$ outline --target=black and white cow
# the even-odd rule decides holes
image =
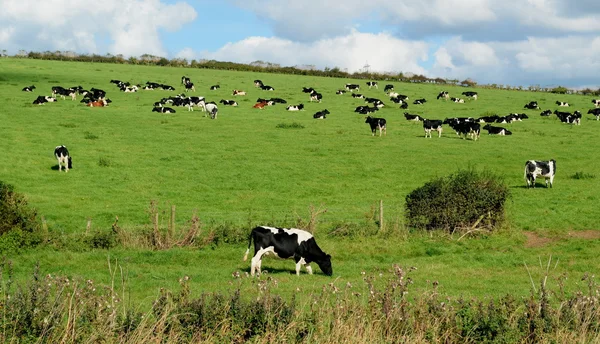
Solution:
[[[485,116],[479,117],[476,121],[480,123],[495,123],[499,118],[499,116],[497,115],[488,115],[490,116]]]
[[[451,100],[451,101],[455,103],[465,103],[464,99],[453,97],[449,99]]]
[[[342,95],[346,93],[348,91],[344,90],[337,90],[336,93],[338,95]]]
[[[540,109],[538,104],[537,101],[531,101],[523,106],[525,107],[523,108],[530,109]]]
[[[367,116],[365,123],[369,123],[372,133],[374,137],[377,130],[378,128],[379,130],[379,136],[381,137],[383,131],[387,136],[386,120],[383,118],[376,118],[369,116]]]
[[[540,115],[541,116],[549,116],[553,113],[552,112],[551,110],[545,110],[541,112]]]
[[[160,106],[158,107],[154,107],[152,111],[152,112],[167,113],[175,113],[177,112],[173,109],[169,107],[164,107]]]
[[[451,128],[455,130],[456,134],[460,137],[462,135],[464,140],[468,136],[475,141],[479,138],[481,126],[472,118],[453,118],[451,119],[447,119],[442,123],[448,124]]]
[[[434,130],[438,132],[438,137],[441,137],[443,129],[442,126],[442,120],[432,120],[424,119],[423,122],[423,126],[425,133],[425,138],[429,137],[430,139],[432,136],[430,131]]]
[[[407,102],[403,102],[400,106],[401,109],[406,109],[408,108],[408,104]]]
[[[260,86],[261,89],[267,91],[274,91],[274,88],[271,86],[265,85]]]
[[[366,115],[377,112],[379,109],[378,107],[360,106],[355,109],[355,112],[357,112],[361,114]]]
[[[345,87],[346,90],[354,92],[355,91],[359,91],[360,87],[358,84],[346,84]]]
[[[310,101],[318,101],[320,103],[322,100],[322,94],[315,91],[313,91],[310,95]]]
[[[570,105],[569,103],[560,101],[556,101],[556,104],[561,107],[569,107]]]
[[[56,98],[49,96],[38,96],[33,102],[34,105],[42,105],[46,103],[47,102],[56,102],[57,100]]]
[[[27,92],[33,92],[33,91],[36,87],[33,85],[29,86],[27,86],[22,89],[22,91]]]
[[[205,104],[205,108],[206,112],[210,115],[211,119],[216,119],[217,117],[218,112],[218,108],[216,104],[214,102],[210,102]]]
[[[300,105],[290,105],[286,107],[286,110],[289,111],[299,111],[304,109],[304,105],[302,104],[298,104]]]
[[[417,99],[413,101],[413,104],[417,105],[421,105],[425,103],[426,101],[426,99],[422,98],[421,99]]]
[[[262,81],[257,79],[258,80],[254,80],[254,83],[255,87],[260,87],[264,85]]]
[[[491,126],[489,123],[482,128],[488,131],[488,135],[502,135],[500,136],[508,135],[512,135],[512,132],[502,127]]]
[[[313,115],[313,118],[316,119],[326,119],[326,115],[331,113],[326,109],[323,110],[318,112]]]
[[[220,85],[212,85],[214,86],[210,86],[210,90],[216,90],[220,88]]]
[[[232,93],[233,96],[244,96],[246,95],[246,91],[238,90],[234,89]]]
[[[423,118],[421,116],[414,114],[412,114],[405,112],[404,115],[406,119],[406,120],[419,121],[423,121]]]
[[[394,85],[390,84],[386,84],[388,85],[385,85],[384,90],[384,92],[393,91],[394,89]]]
[[[184,86],[191,83],[191,79],[189,77],[183,76],[182,75],[181,82],[183,86],[184,84]]]
[[[366,82],[366,83],[370,90],[372,87],[376,87],[374,88],[378,89],[378,83],[375,81],[370,81]]]
[[[62,145],[61,146],[57,146],[54,151],[54,155],[58,161],[59,172],[60,170],[61,172],[63,165],[65,168],[65,172],[68,172],[69,169],[72,168],[72,159],[66,146]]]
[[[286,104],[287,102],[287,101],[281,98],[270,98],[269,101],[275,103]]]
[[[442,91],[438,94],[437,99],[443,98],[441,99],[448,100],[449,98],[449,92],[447,91]]]
[[[594,108],[596,109],[591,109],[586,113],[591,114],[592,114],[596,117],[597,121],[600,120],[600,108]]]
[[[548,161],[544,161],[530,160],[526,162],[525,167],[524,176],[528,187],[534,188],[536,179],[538,176],[545,177],[545,182],[547,188],[548,186],[548,180],[550,183],[550,187],[553,187],[553,180],[555,175],[556,169],[556,161],[553,159]]]
[[[463,95],[468,98],[473,98],[471,99],[477,100],[478,96],[478,93],[473,91],[465,91],[467,92],[462,92],[462,96]]]
[[[185,86],[185,90],[186,92],[189,91],[194,91],[195,93],[195,88],[194,83],[190,82],[189,82],[184,85]]]
[[[315,262],[326,276],[330,276],[333,274],[331,262],[331,256],[321,250],[312,234],[304,230],[292,228],[279,228],[264,226],[257,226],[250,232],[248,248],[244,256],[244,261],[246,261],[253,241],[254,243],[254,254],[251,260],[251,275],[261,274],[262,257],[271,253],[277,257],[285,259],[289,258],[293,258],[296,263],[296,273],[299,277],[302,265],[304,265],[306,270],[309,274],[313,273],[310,263]]]
[[[352,97],[358,99],[363,99],[365,98],[362,94],[354,93],[353,92]]]
[[[238,106],[238,103],[234,100],[227,100],[223,99],[218,102],[226,106]]]
[[[314,88],[310,87],[306,88],[308,87],[303,87],[302,90],[303,93],[307,93],[311,94],[317,91]]]
[[[596,108],[599,108],[600,106],[600,99],[595,99],[593,100],[592,101],[592,102]]]

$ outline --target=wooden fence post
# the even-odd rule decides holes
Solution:
[[[383,200],[380,200],[379,209],[379,228],[381,232],[384,228],[384,223],[383,206]]]
[[[175,217],[176,209],[175,205],[172,205],[171,208],[171,212],[169,228],[169,237],[168,241],[171,242],[174,236],[175,228]]]
[[[91,228],[92,219],[88,217],[87,220],[86,230],[86,234],[88,234]]]

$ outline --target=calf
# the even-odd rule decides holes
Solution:
[[[355,91],[359,91],[359,87],[360,88],[358,84],[346,84],[345,87],[346,90],[354,92]]]
[[[216,90],[220,88],[220,85],[212,85],[214,86],[210,86],[210,90]]]
[[[591,114],[592,114],[596,117],[597,121],[600,120],[600,108],[594,108],[596,109],[591,109],[586,113]]]
[[[553,180],[555,175],[556,169],[556,161],[553,159],[548,161],[541,161],[531,160],[527,161],[525,165],[524,176],[528,188],[534,188],[536,179],[538,176],[545,177],[545,182],[547,188],[549,180],[550,187],[553,187]]]
[[[36,87],[33,85],[29,86],[27,86],[22,89],[22,91],[27,92],[33,92],[33,91]]]
[[[379,135],[381,138],[382,132],[385,132],[385,135],[387,135],[386,126],[386,120],[383,118],[376,118],[369,116],[367,116],[365,123],[369,123],[372,132],[372,136],[374,136],[378,128],[379,130]]]
[[[326,119],[326,115],[331,113],[326,109],[321,111],[320,111],[314,114],[313,117],[315,119]]]
[[[560,101],[557,101],[555,102],[558,106],[563,107],[568,107],[570,106],[569,103]]]
[[[385,85],[384,90],[384,92],[393,91],[394,89],[394,85],[390,84],[386,84],[388,85]]]
[[[368,81],[370,82],[366,82],[366,83],[370,90],[372,87],[376,87],[374,88],[378,89],[378,83],[374,81]]]
[[[540,109],[538,105],[537,101],[531,101],[523,106],[525,107],[523,108],[530,109],[535,109],[539,110]]]
[[[466,91],[461,94],[468,98],[470,98],[476,100],[477,100],[478,96],[478,93],[473,91]]]
[[[64,165],[66,173],[69,169],[72,168],[72,158],[70,157],[68,149],[63,145],[59,146],[57,146],[54,151],[54,155],[58,161],[59,173]]]
[[[429,138],[433,137],[431,135],[431,131],[433,130],[438,131],[438,137],[441,137],[443,128],[442,127],[442,120],[432,120],[424,119],[423,122],[423,126],[425,133],[425,138],[429,137]]]
[[[272,253],[277,257],[285,259],[289,258],[293,258],[296,263],[296,273],[299,277],[302,265],[304,265],[306,270],[309,274],[313,274],[310,263],[315,262],[326,276],[332,276],[331,256],[322,251],[316,242],[312,234],[304,230],[292,228],[278,228],[263,226],[257,226],[250,232],[248,248],[244,256],[244,261],[246,261],[253,241],[255,252],[251,260],[251,275],[260,274],[261,270],[262,257],[267,254]]]
[[[406,120],[419,121],[423,121],[423,119],[422,117],[418,115],[412,114],[405,112],[404,115],[406,119]]]
[[[443,98],[441,99],[448,100],[449,98],[449,92],[447,91],[442,91],[438,94],[437,99]]]
[[[173,109],[169,107],[165,107],[159,106],[161,107],[154,107],[152,111],[152,112],[167,113],[175,113],[177,112]]]
[[[234,88],[232,95],[235,96],[245,96],[246,94],[246,92],[245,91],[235,90]]]
[[[512,132],[502,127],[499,127],[491,126],[489,123],[482,128],[488,131],[488,135],[502,135],[500,136],[508,135],[512,135]]]
[[[464,99],[452,97],[453,98],[450,98],[451,101],[457,103],[463,103],[465,102]]]
[[[298,104],[300,105],[291,105],[287,107],[286,108],[287,111],[299,111],[304,109],[304,105],[302,104]]]
[[[226,100],[222,99],[221,101],[220,99],[220,103],[226,106],[238,106],[238,103],[234,100]]]

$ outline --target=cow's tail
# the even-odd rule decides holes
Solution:
[[[253,236],[251,231],[248,241],[249,239],[248,247],[243,258],[243,261],[247,261],[247,258],[249,254],[250,250],[250,249],[252,242]]]

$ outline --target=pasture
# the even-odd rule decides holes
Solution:
[[[379,81],[379,89],[368,89],[364,80],[356,80],[226,71],[15,59],[1,59],[0,64],[0,143],[4,162],[0,167],[0,180],[14,185],[45,218],[51,232],[68,234],[85,232],[88,217],[95,228],[108,230],[118,215],[120,226],[134,230],[148,225],[148,206],[151,200],[177,205],[177,226],[184,227],[195,209],[205,228],[223,225],[231,227],[293,223],[298,216],[306,217],[311,205],[328,209],[318,217],[316,235],[321,247],[333,256],[335,283],[361,283],[361,272],[387,271],[393,263],[418,267],[414,277],[420,288],[427,288],[431,280],[438,280],[447,294],[473,296],[514,294],[527,295],[530,282],[522,262],[536,265],[540,256],[560,257],[557,273],[597,272],[598,240],[583,240],[572,233],[599,229],[600,163],[595,154],[600,140],[600,123],[587,113],[592,97],[474,88],[480,99],[459,104],[435,99],[442,89],[462,98],[463,87]],[[12,258],[18,277],[29,274],[35,261],[41,261],[41,271],[108,280],[107,260],[115,258],[127,267],[130,291],[137,301],[155,295],[158,287],[177,285],[177,278],[190,273],[196,292],[234,288],[230,273],[248,270],[249,265],[240,261],[246,245],[220,245],[198,251],[182,249],[158,252],[116,250],[83,252],[25,252]],[[495,235],[457,241],[440,234],[413,233],[403,226],[403,205],[406,194],[435,177],[445,176],[462,168],[485,169],[503,177],[513,193],[507,207],[507,228]],[[502,125],[513,132],[513,136],[489,136],[483,129],[480,140],[461,139],[446,125],[442,136],[425,139],[421,123],[404,120],[404,111],[431,119],[526,112],[530,119]],[[154,101],[183,92],[182,75],[190,77],[197,91],[189,93],[218,103],[221,99],[236,99],[238,107],[219,106],[218,119],[212,120],[201,112],[178,108],[174,115],[151,112]],[[78,101],[64,100],[39,106],[30,104],[39,95],[50,95],[52,86],[102,88],[113,102],[107,108],[87,108]],[[386,106],[374,115],[387,119],[387,136],[372,137],[364,116],[352,111],[365,101],[334,93],[348,82],[361,85],[360,93],[383,100]],[[379,199],[384,201],[386,226],[406,230],[405,238],[379,236],[367,239],[330,237],[326,234],[342,227],[356,228],[371,222]],[[530,159],[558,161],[554,188],[525,189],[524,163]],[[272,268],[285,295],[296,288],[292,261],[265,261],[262,269]],[[555,116],[539,117],[543,109],[557,110],[556,100],[574,103],[567,111],[580,110],[585,114],[580,127],[563,124]],[[176,91],[119,92],[111,78],[141,84],[152,81],[176,86]],[[73,170],[58,173],[52,149],[64,143],[73,157]],[[304,111],[288,112],[281,103],[261,110],[252,108],[257,98],[281,97],[291,105],[304,103]],[[410,96],[408,110],[402,110],[382,92],[386,83],[393,83],[396,92]],[[523,230],[556,239],[553,244],[529,248]],[[316,290],[333,280],[319,274],[302,278],[307,289]],[[301,87],[313,87],[324,95],[321,103],[311,102]],[[276,90],[266,92],[253,86],[253,79],[259,79]],[[314,120],[313,113],[328,108],[327,120]],[[537,100],[542,110],[522,109],[530,100]],[[34,84],[38,88],[32,93],[21,92],[22,87]],[[247,96],[231,96],[232,89],[246,90]],[[427,98],[425,105],[411,105],[415,98]],[[217,91],[208,88],[219,83]]]

